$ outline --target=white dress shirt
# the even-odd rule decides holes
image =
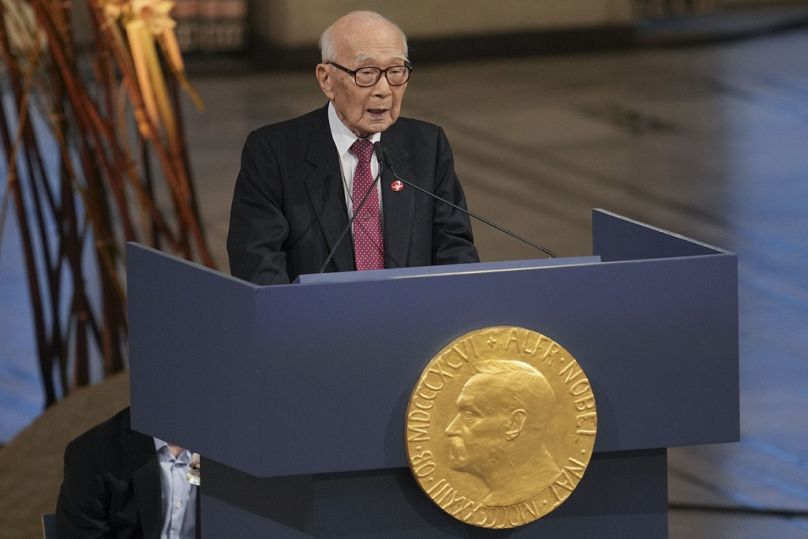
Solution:
[[[196,502],[197,490],[188,480],[187,476],[192,455],[188,450],[183,449],[176,457],[172,454],[168,445],[165,441],[154,438],[160,470],[161,488],[161,514],[162,518],[161,539],[194,539],[195,535],[196,515]]]

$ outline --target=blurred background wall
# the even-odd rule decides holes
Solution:
[[[406,3],[394,0],[381,0],[373,4],[373,9],[387,14],[406,31],[411,39],[470,36],[547,30],[552,29],[628,25],[632,20],[632,0],[567,0],[563,2],[526,2],[522,0],[502,0],[495,2],[484,0],[452,0],[437,2],[426,0],[411,0]],[[342,14],[355,9],[365,8],[367,3],[354,0],[331,1],[327,0],[308,0],[304,1],[286,0],[267,2],[253,0],[249,3],[251,36],[271,45],[291,48],[315,45],[323,28]]]

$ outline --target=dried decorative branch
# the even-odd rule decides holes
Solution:
[[[0,133],[8,178],[1,199],[13,201],[24,258],[46,406],[74,388],[90,382],[90,357],[99,356],[106,376],[125,368],[126,317],[122,259],[124,242],[138,239],[213,266],[197,211],[175,87],[182,87],[201,111],[201,100],[186,79],[170,13],[174,3],[163,0],[87,0],[96,42],[93,54],[78,58],[72,32],[69,3],[58,0],[0,0],[0,55],[8,75],[13,107],[0,111]],[[166,216],[155,199],[155,184],[163,181],[171,194],[174,214]],[[58,165],[46,164],[42,157],[46,147],[58,150]],[[127,125],[136,126],[137,140],[129,141]],[[33,117],[41,119],[46,128],[34,128]],[[80,66],[93,65],[92,76]],[[0,202],[0,220],[4,214],[5,202]],[[55,374],[62,391],[56,391]]]

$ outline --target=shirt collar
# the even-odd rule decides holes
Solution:
[[[155,437],[153,437],[155,448],[155,449],[158,453],[162,448],[163,447],[168,445],[167,442]]]
[[[344,156],[348,153],[351,146],[358,138],[339,118],[334,107],[333,102],[329,101],[328,108],[328,117],[331,134],[340,156]],[[381,133],[375,133],[366,139],[375,144],[380,140]]]
[[[191,453],[186,449],[179,453],[176,458],[171,455],[169,447],[167,442],[158,438],[153,437],[156,453],[159,455],[165,455],[169,459],[174,459],[178,462],[182,463],[191,462]]]

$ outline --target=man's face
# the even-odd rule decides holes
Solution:
[[[324,93],[332,101],[338,116],[349,129],[360,138],[386,130],[398,119],[406,85],[391,86],[384,75],[372,87],[360,87],[355,82],[353,76],[329,64],[317,64],[317,78]],[[365,23],[336,28],[333,33],[337,58],[336,63],[353,70],[363,67],[377,67],[383,69],[396,65],[403,65],[406,60],[403,42],[400,34],[393,26],[381,22]]]
[[[482,374],[471,377],[463,388],[457,400],[458,412],[445,430],[450,442],[450,464],[453,469],[472,473],[483,476],[491,469],[497,466],[498,456],[507,443],[507,433],[510,423],[508,406],[502,401],[501,392],[497,390],[494,376]]]

